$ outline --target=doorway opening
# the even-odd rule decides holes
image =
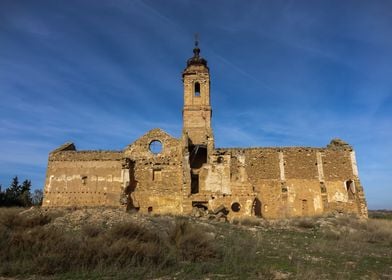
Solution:
[[[199,170],[205,162],[206,164],[207,162],[207,149],[206,145],[189,145],[189,162],[191,170],[191,194],[195,194],[199,193]]]
[[[257,198],[255,198],[255,199],[252,206],[253,212],[254,215],[258,217],[261,217],[262,215],[262,206],[261,201]]]

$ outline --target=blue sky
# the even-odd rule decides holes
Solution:
[[[7,188],[13,176],[31,179],[36,188],[44,186],[48,152],[67,141],[73,141],[79,150],[108,149],[120,150],[152,128],[160,127],[178,138],[181,132],[182,89],[181,74],[187,60],[192,54],[194,32],[199,32],[201,53],[209,62],[212,80],[213,127],[217,147],[280,146],[326,146],[333,137],[338,137],[350,143],[356,150],[360,176],[371,209],[392,207],[392,1],[363,1],[359,0],[305,1],[197,1],[177,0],[141,1],[119,0],[108,1],[88,0],[69,1],[39,0],[0,0],[0,184]]]

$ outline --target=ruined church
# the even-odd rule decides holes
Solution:
[[[119,207],[144,213],[189,215],[196,209],[213,212],[219,209],[225,209],[228,218],[251,216],[259,216],[267,219],[304,216],[312,216],[333,213],[351,213],[361,216],[367,217],[367,207],[362,187],[358,175],[355,153],[350,145],[338,139],[334,139],[325,147],[269,147],[247,148],[217,148],[214,144],[214,134],[211,126],[212,110],[211,106],[210,73],[206,60],[200,56],[200,50],[196,41],[192,57],[187,60],[186,67],[182,73],[184,103],[183,108],[183,129],[181,138],[175,138],[159,128],[154,128],[120,151],[78,151],[73,143],[66,143],[49,154],[43,202],[43,207]]]

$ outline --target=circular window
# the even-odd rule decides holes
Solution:
[[[158,140],[153,140],[149,145],[149,149],[152,153],[157,154],[161,152],[162,150],[162,143]]]
[[[237,212],[239,212],[241,208],[241,205],[237,202],[236,202],[232,204],[231,207],[232,211]]]

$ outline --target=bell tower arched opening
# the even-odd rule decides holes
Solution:
[[[196,97],[200,97],[200,86],[199,82],[195,82],[194,89],[194,96]]]

